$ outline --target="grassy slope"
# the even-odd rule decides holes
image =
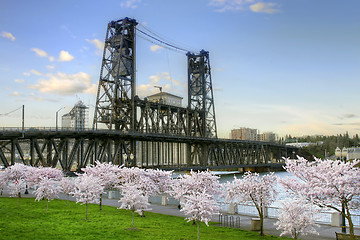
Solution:
[[[125,230],[131,227],[131,211],[120,210],[114,207],[104,206],[102,211],[100,211],[98,205],[89,205],[88,212],[88,220],[85,222],[85,206],[71,202],[67,206],[67,202],[62,200],[54,200],[49,203],[49,212],[46,212],[46,201],[35,202],[34,199],[20,199],[20,207],[17,203],[17,199],[3,198],[0,198],[0,239],[75,239],[177,239],[197,239],[197,232],[196,227],[189,223],[182,218],[152,213],[146,213],[146,218],[141,218],[136,214],[134,225],[138,230]],[[203,223],[200,228],[200,239],[224,239],[228,240],[233,239],[287,239],[273,236],[260,237],[258,233],[228,228],[213,226],[207,227]]]

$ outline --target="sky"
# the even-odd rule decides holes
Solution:
[[[360,80],[360,0],[188,0],[177,1],[155,0],[110,0],[96,1],[74,0],[51,1],[39,0],[0,0],[0,127],[21,127],[21,106],[25,105],[25,127],[56,127],[56,112],[61,116],[69,112],[74,104],[80,100],[90,107],[88,126],[91,127],[101,66],[103,47],[107,26],[110,21],[128,17],[136,19],[139,28],[148,29],[170,43],[190,51],[197,52],[203,49],[209,51],[218,135],[228,139],[231,129],[245,127],[258,129],[260,133],[275,132],[280,136],[333,135],[349,132],[350,136],[360,133],[360,107],[359,102]],[[160,91],[153,86],[162,86],[164,91],[184,97],[183,106],[187,104],[187,69],[185,52],[175,51],[145,40],[141,34],[137,34],[136,66],[137,70],[137,93],[141,98]]]

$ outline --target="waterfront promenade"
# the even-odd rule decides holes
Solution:
[[[313,235],[301,236],[300,239],[307,240],[325,240],[336,239],[335,232],[341,232],[340,227],[333,227],[329,225],[319,224],[319,227],[315,227],[319,235]],[[151,204],[150,207],[151,208],[150,212],[158,213],[161,214],[177,216],[185,218],[185,215],[179,210],[177,206],[172,205],[168,205],[164,206],[157,204]],[[280,230],[276,230],[276,226],[273,224],[278,220],[274,219],[266,218],[264,221],[264,231],[266,235],[274,235],[278,236],[282,233]],[[240,215],[233,215],[240,217],[240,229],[251,230],[251,219],[255,217],[252,216]],[[103,198],[103,205],[119,207],[118,199],[111,199]],[[36,197],[31,193],[26,195],[24,193],[22,197],[32,198]],[[67,196],[61,193],[58,198],[59,199],[67,200]],[[214,222],[219,222],[219,216],[214,216],[212,220]],[[356,227],[355,232],[356,235],[360,235],[360,229]],[[8,197],[7,192],[4,192],[2,197]],[[72,197],[70,197],[71,202],[76,200]]]

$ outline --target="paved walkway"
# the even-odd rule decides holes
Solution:
[[[333,227],[329,225],[320,224],[319,227],[315,227],[319,235],[314,235],[300,236],[300,239],[307,240],[325,240],[336,239],[335,232],[341,232],[341,227]],[[148,211],[161,214],[177,216],[182,217],[186,216],[179,210],[177,206],[169,205],[165,206],[154,204],[149,205],[152,210]],[[264,221],[264,233],[267,235],[272,235],[279,236],[281,232],[280,230],[276,230],[276,226],[273,224],[278,220],[266,218]],[[240,229],[251,230],[251,219],[255,217],[252,216],[238,215],[232,215],[236,217],[240,217]],[[113,206],[115,207],[119,207],[118,199],[108,199],[104,198],[103,201],[103,205]],[[30,194],[24,195],[23,193],[23,197],[35,198],[34,194]],[[66,200],[67,196],[61,193],[58,198]],[[219,222],[219,217],[215,216],[212,220],[214,222]],[[355,234],[360,236],[360,229],[355,229]],[[8,195],[5,191],[2,197],[7,197]],[[72,197],[70,197],[71,202],[76,200]]]

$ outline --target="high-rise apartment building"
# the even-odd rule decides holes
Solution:
[[[271,142],[275,142],[276,140],[276,134],[272,132],[263,132],[265,133],[261,133],[260,136],[260,141]]]
[[[232,129],[230,134],[230,138],[233,139],[244,140],[255,141],[259,141],[259,137],[258,130],[256,129],[254,129],[242,127],[243,128],[236,129]]]

